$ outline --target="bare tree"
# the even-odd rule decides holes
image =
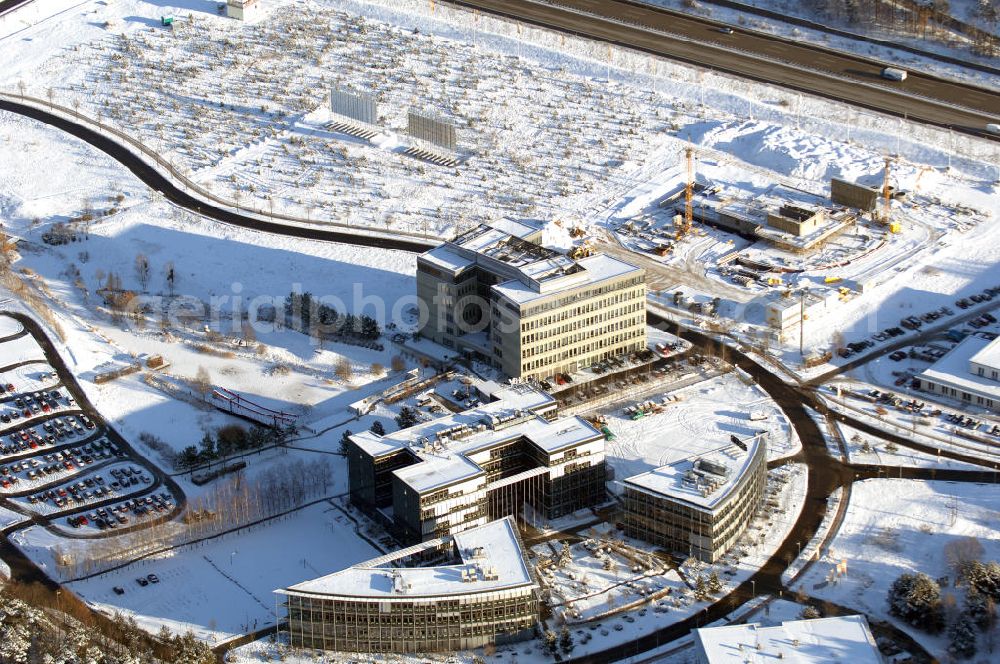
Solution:
[[[243,320],[241,328],[243,342],[248,346],[252,345],[256,340],[255,330],[249,320]]]
[[[149,281],[150,271],[150,266],[148,258],[144,254],[140,253],[135,256],[135,274],[140,286],[144,292],[147,290]]]
[[[391,359],[390,366],[393,372],[400,372],[405,370],[406,364],[405,360],[399,355],[396,355]]]
[[[974,537],[969,536],[957,538],[949,542],[944,546],[943,551],[946,562],[956,576],[959,576],[965,565],[971,562],[979,560],[984,553],[984,549],[981,543]]]
[[[207,398],[207,396],[212,387],[210,374],[203,366],[199,366],[196,373],[193,383],[194,387],[203,398]]]
[[[174,265],[172,261],[168,261],[164,266],[165,277],[168,289],[170,295],[173,296],[176,282],[176,273]]]
[[[345,357],[341,357],[338,361],[335,368],[335,374],[341,381],[349,381],[353,376],[353,369],[349,360]]]

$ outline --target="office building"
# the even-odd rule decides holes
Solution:
[[[571,373],[607,358],[646,349],[645,270],[604,254],[575,259],[539,245],[541,230],[510,220],[489,226],[483,224],[419,256],[417,267],[417,295],[429,316],[419,331],[422,336],[498,367],[510,377],[550,378],[558,373]]]

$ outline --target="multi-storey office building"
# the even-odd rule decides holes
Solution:
[[[366,432],[351,436],[347,447],[350,493],[355,505],[390,512],[403,540],[423,541],[468,529],[507,515],[521,515],[525,505],[536,516],[549,520],[604,501],[605,495],[605,435],[580,417],[557,418],[554,398],[528,385],[512,385],[482,397],[495,401],[384,436]]]
[[[645,349],[645,271],[608,255],[595,255],[575,260],[539,245],[541,231],[510,220],[493,226],[481,225],[418,257],[416,293],[429,315],[419,333],[443,345],[488,361],[512,377],[548,378],[556,373],[570,373],[612,356]]]
[[[291,647],[374,653],[386,652],[407,653],[465,650],[527,638],[539,617],[538,585],[525,560],[514,520],[506,518],[445,538],[435,540],[276,592],[284,596]],[[445,558],[436,565],[426,567],[428,558]],[[404,566],[412,560],[423,566]]]
[[[630,536],[711,563],[719,559],[736,541],[750,523],[764,498],[767,474],[766,451],[767,432],[761,432],[749,440],[732,443],[708,454],[683,460],[625,479],[625,532]]]

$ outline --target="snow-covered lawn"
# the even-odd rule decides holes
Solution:
[[[889,619],[886,597],[890,585],[902,573],[924,572],[933,578],[952,575],[942,549],[958,537],[974,537],[983,545],[983,561],[1000,559],[1000,540],[996,532],[997,516],[1000,511],[1000,486],[933,481],[878,479],[854,483],[846,517],[829,550],[800,580],[796,586],[812,596],[833,601],[879,619]],[[946,637],[931,637],[893,620],[939,657],[945,654]],[[835,564],[847,560],[847,574],[838,578],[833,572]]]
[[[839,422],[835,425],[841,431],[848,448],[849,461],[853,463],[882,465],[887,467],[886,474],[891,475],[894,467],[920,467],[965,470],[983,470],[989,468],[946,458],[896,445],[891,447],[885,441],[862,432]]]
[[[320,503],[286,518],[256,529],[212,540],[202,545],[183,547],[174,552],[87,580],[69,584],[69,588],[100,610],[126,612],[154,633],[164,624],[177,633],[192,629],[198,637],[210,641],[228,638],[252,628],[273,624],[276,602],[273,590],[333,572],[380,554],[353,533],[353,523],[327,503]],[[34,527],[16,536],[23,548],[51,548],[51,535]],[[152,573],[160,578],[159,584],[142,587],[135,580]],[[119,596],[112,590],[116,585],[126,592]]]

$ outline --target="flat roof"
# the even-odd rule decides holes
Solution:
[[[576,264],[584,269],[575,274],[575,279],[566,282],[566,288],[577,288],[587,285],[595,284],[634,272],[641,272],[641,268],[609,255],[599,254],[577,260]],[[510,280],[494,286],[493,291],[520,305],[558,293],[559,289],[540,293],[519,280]]]
[[[453,274],[483,261],[487,270],[497,270],[497,263],[510,269],[503,271],[505,281],[494,287],[495,291],[518,303],[525,302],[567,289],[612,278],[641,268],[612,257],[600,255],[575,260],[564,254],[525,239],[537,233],[537,228],[511,220],[504,220],[490,225],[482,224],[421,255],[419,260]]]
[[[315,579],[294,585],[275,592],[288,595],[410,600],[463,595],[515,588],[538,588],[525,563],[515,524],[510,516],[438,540],[434,540],[399,552],[399,556],[385,556]],[[433,567],[391,567],[395,561],[432,549],[449,542],[453,543],[461,562]]]
[[[1000,382],[986,377],[971,373],[970,362],[980,356],[991,358],[1000,350],[995,345],[997,340],[989,341],[973,335],[964,339],[935,363],[916,376],[917,378],[968,392],[982,395],[1000,401]]]
[[[971,357],[970,362],[971,362],[995,369],[1000,370],[1000,336],[989,342]]]
[[[380,437],[368,431],[351,436],[351,440],[374,458],[406,448],[421,461],[393,472],[398,478],[419,493],[475,478],[484,474],[479,466],[468,459],[468,455],[518,437],[524,437],[548,454],[604,436],[601,432],[580,417],[568,417],[550,421],[536,413],[550,410],[556,403],[554,398],[539,389],[526,385],[511,385],[498,389],[491,383],[487,387],[498,400],[458,413],[453,413]]]
[[[474,265],[474,261],[459,254],[449,249],[448,245],[441,245],[421,254],[420,259],[434,266],[452,273],[456,273],[468,267]]]
[[[863,614],[806,620],[787,621],[778,626],[764,627],[755,623],[696,629],[696,639],[709,664],[758,664],[769,662],[788,664],[882,664],[883,660]]]
[[[745,474],[759,447],[766,446],[766,431],[752,437],[740,439],[747,447],[746,451],[731,442],[713,450],[691,456],[625,479],[626,485],[651,493],[667,497],[703,509],[711,510],[727,497]]]

